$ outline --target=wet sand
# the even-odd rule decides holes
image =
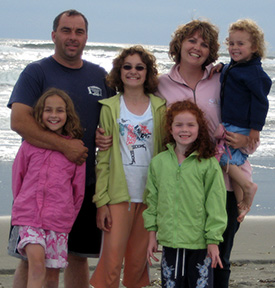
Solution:
[[[275,216],[266,217],[247,216],[236,236],[231,258],[232,264],[232,271],[230,281],[230,287],[275,287]],[[10,217],[0,217],[0,288],[12,288],[13,274],[18,262],[16,258],[11,257],[7,254],[6,250],[8,238]],[[160,287],[160,268],[158,264],[154,264],[150,271],[152,283],[151,287]],[[97,262],[97,259],[90,259],[89,261],[91,274],[92,274]],[[63,281],[63,275],[60,275],[60,288],[64,288]]]

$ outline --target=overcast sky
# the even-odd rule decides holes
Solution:
[[[52,28],[52,22],[55,16],[64,10],[73,8],[78,10],[86,16],[89,22],[89,42],[96,42],[167,45],[170,43],[171,35],[178,25],[186,23],[193,19],[207,19],[218,26],[220,30],[220,40],[222,43],[227,35],[227,30],[230,23],[235,21],[240,18],[251,18],[256,21],[265,33],[265,39],[269,44],[268,49],[275,52],[275,34],[274,30],[275,22],[275,0],[155,0],[46,0],[0,0],[0,38],[38,39],[49,40]]]

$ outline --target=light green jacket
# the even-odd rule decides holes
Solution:
[[[174,146],[168,144],[168,150],[161,153],[152,159],[148,172],[147,184],[144,195],[146,204],[149,206],[143,213],[145,228],[150,231],[157,231],[158,241],[160,245],[173,248],[200,249],[205,249],[208,244],[218,244],[224,240],[222,236],[227,224],[226,201],[226,190],[222,173],[220,166],[215,157],[207,159],[201,159],[200,163],[196,157],[198,152],[191,153],[179,166],[177,157],[174,151]]]
[[[115,204],[127,201],[128,202],[131,200],[128,192],[127,184],[121,157],[119,138],[119,124],[116,122],[120,115],[120,98],[121,94],[119,94],[110,98],[99,101],[103,105],[101,110],[100,119],[100,125],[106,131],[105,135],[113,135],[113,146],[106,151],[99,151],[97,155],[96,175],[97,179],[96,184],[96,192],[93,198],[93,201],[98,208],[106,204]],[[166,106],[164,100],[149,93],[149,97],[150,97],[154,128],[153,132],[154,156],[164,150],[163,144],[164,134],[164,126]]]

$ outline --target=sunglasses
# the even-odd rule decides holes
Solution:
[[[147,68],[141,65],[138,65],[134,67],[132,66],[133,65],[126,64],[122,66],[123,69],[128,71],[133,69],[134,68],[135,68],[136,71],[142,71],[146,69]]]

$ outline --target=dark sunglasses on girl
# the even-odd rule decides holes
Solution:
[[[147,68],[141,65],[138,65],[134,67],[132,66],[133,65],[126,64],[122,66],[123,69],[128,71],[133,69],[134,68],[135,68],[136,71],[142,71]]]

